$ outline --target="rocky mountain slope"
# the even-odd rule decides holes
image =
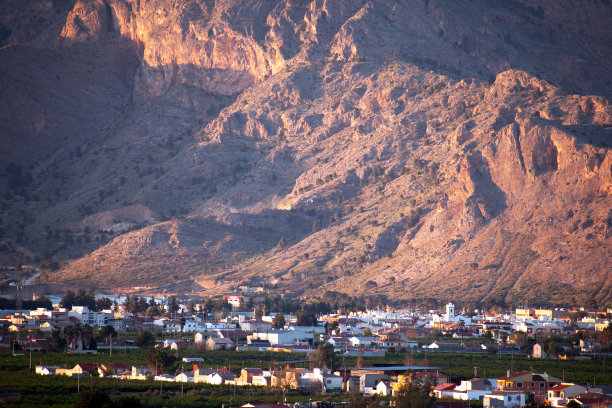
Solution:
[[[3,189],[1,255],[5,261],[63,260],[62,269],[45,273],[42,281],[103,288],[145,287],[148,292],[168,290],[207,294],[242,284],[262,285],[316,297],[330,290],[356,295],[385,295],[392,299],[461,299],[465,302],[569,304],[594,297],[603,304],[612,300],[612,151],[611,66],[612,62],[611,4],[592,0],[577,10],[571,2],[324,0],[301,1],[97,0],[20,2],[10,0],[0,19],[1,156],[8,164],[0,176]]]

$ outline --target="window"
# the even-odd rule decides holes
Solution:
[[[544,388],[545,384],[543,383],[539,383],[540,388]]]
[[[523,383],[521,382],[517,382],[516,385],[517,389],[518,388],[523,386]]]

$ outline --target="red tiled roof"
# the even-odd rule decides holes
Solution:
[[[530,374],[532,372],[528,371],[521,371],[523,372],[518,372],[512,373],[508,376],[502,376],[497,379],[500,380],[506,380],[511,379],[515,377],[521,376],[526,374]]]
[[[557,385],[551,388],[548,388],[549,391],[559,391],[569,387],[573,385],[571,384],[559,384],[561,385]]]
[[[594,392],[586,392],[573,398],[583,404],[591,404],[604,402],[608,403],[612,403],[612,397],[607,396],[606,394]]]
[[[455,389],[456,385],[457,384],[451,383],[441,383],[443,384],[438,385],[433,389],[435,390],[442,391],[447,390],[451,390]]]
[[[99,365],[97,364],[78,364],[72,369],[74,370],[78,365],[82,370],[86,371],[90,371],[97,370],[97,369]]]

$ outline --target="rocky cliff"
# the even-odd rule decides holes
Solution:
[[[395,1],[187,1],[82,0],[65,3],[47,1],[9,2],[1,19],[2,139],[4,159],[14,162],[3,171],[3,259],[15,261],[53,258],[66,261],[61,271],[47,272],[43,279],[106,288],[147,285],[152,292],[166,289],[207,293],[242,284],[264,285],[316,297],[329,289],[353,294],[386,295],[393,299],[460,298],[467,302],[568,304],[593,297],[602,302],[611,301],[612,225],[612,109],[610,4],[594,1],[577,10],[570,2]]]

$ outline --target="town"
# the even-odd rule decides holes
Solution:
[[[45,297],[26,302],[32,310],[2,310],[3,345],[15,356],[30,356],[30,369],[41,376],[93,377],[148,381],[161,384],[180,383],[182,387],[191,384],[292,391],[313,395],[358,395],[394,398],[412,386],[425,387],[436,406],[454,408],[477,404],[487,407],[550,406],[558,407],[576,404],[585,408],[612,406],[612,387],[606,379],[605,364],[612,342],[612,310],[578,307],[565,310],[523,307],[512,310],[459,310],[450,302],[441,310],[367,308],[320,313],[309,303],[287,314],[275,308],[283,306],[282,299],[274,298],[259,288],[243,288],[238,292],[201,302],[174,297],[149,298],[134,296],[112,298],[83,291],[69,291],[55,304]],[[583,382],[565,381],[565,372],[550,374],[545,370],[513,370],[512,364],[501,376],[472,366],[473,375],[449,375],[445,364],[431,364],[431,358],[450,355],[494,358],[526,359],[541,362],[601,360],[602,376]],[[265,353],[268,359],[258,366],[219,366],[214,353]],[[42,361],[49,352],[87,356],[87,361],[64,367]],[[146,349],[142,362],[131,365],[121,361],[122,353]],[[32,353],[40,354],[39,363],[32,366]],[[113,352],[118,359],[107,362]],[[425,356],[417,365],[414,357]]]

